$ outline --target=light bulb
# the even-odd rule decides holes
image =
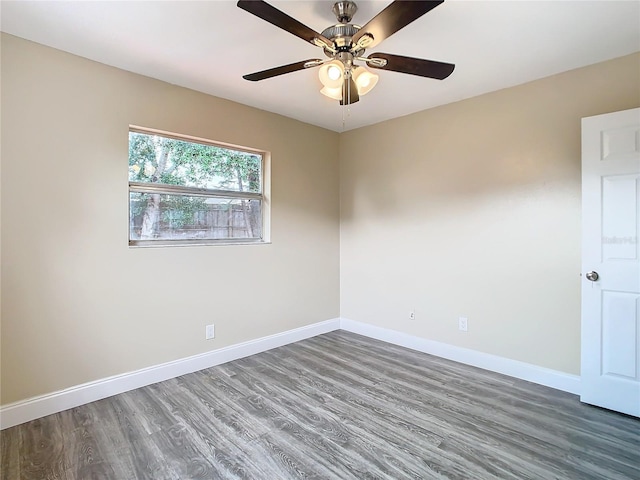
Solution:
[[[339,79],[341,75],[341,71],[338,67],[334,65],[330,65],[327,72],[328,77],[332,80],[337,80]]]

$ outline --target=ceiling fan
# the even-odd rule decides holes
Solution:
[[[349,105],[359,101],[359,97],[369,92],[377,83],[379,77],[362,66],[356,65],[356,61],[362,62],[372,68],[392,71],[442,80],[446,78],[453,72],[455,65],[441,62],[384,53],[372,53],[367,58],[363,56],[366,49],[374,47],[384,40],[445,1],[444,0],[422,1],[395,0],[362,27],[351,23],[358,6],[352,1],[337,1],[332,9],[339,23],[329,27],[319,33],[303,24],[262,0],[239,0],[237,4],[240,8],[310,43],[323,49],[327,59],[310,59],[242,76],[245,80],[258,81],[309,68],[320,66],[319,76],[323,86],[321,93],[329,97],[340,101],[340,105]]]

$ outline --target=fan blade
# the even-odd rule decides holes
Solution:
[[[349,82],[344,82],[342,90],[342,100],[340,101],[340,105],[350,105],[359,101],[359,96],[355,82],[353,78],[349,78]]]
[[[325,62],[320,59],[312,59],[273,68],[266,70],[242,76],[246,80],[253,81],[257,81],[266,79],[289,73],[320,65]]]
[[[383,66],[376,65],[375,62],[368,63],[369,67],[393,71],[425,77],[442,80],[448,77],[455,70],[455,65],[436,61],[402,56],[383,53],[373,53],[366,58],[371,59],[379,59],[386,60],[387,63]]]
[[[352,44],[356,45],[358,41],[363,35],[367,34],[372,37],[372,41],[363,48],[372,48],[399,30],[403,28],[431,10],[443,2],[445,0],[423,1],[412,1],[396,0],[389,5],[359,30],[352,38]]]
[[[237,6],[246,11],[286,31],[314,45],[319,46],[325,45],[333,50],[333,45],[332,41],[267,3],[261,0],[239,0]]]

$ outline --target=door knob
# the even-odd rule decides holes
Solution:
[[[598,280],[599,279],[599,275],[598,273],[594,271],[589,271],[591,272],[586,273],[586,278],[590,281],[594,282]]]

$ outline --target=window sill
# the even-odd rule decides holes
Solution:
[[[269,241],[259,240],[240,240],[222,240],[218,241],[212,240],[193,241],[189,240],[167,241],[156,241],[152,240],[140,241],[130,241],[128,246],[131,248],[144,248],[177,247],[221,246],[239,246],[262,245],[267,245],[273,243]]]

